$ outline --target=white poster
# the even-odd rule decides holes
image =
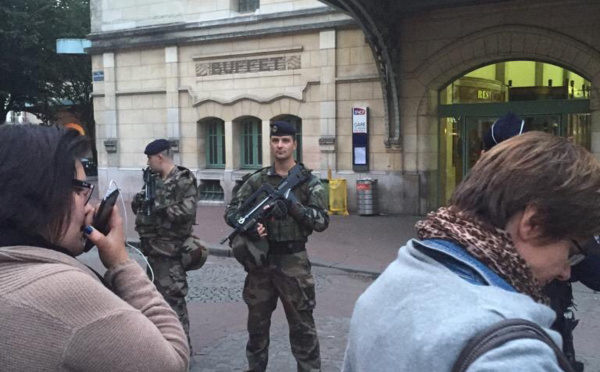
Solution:
[[[353,129],[352,133],[367,133],[367,107],[353,107]]]
[[[354,164],[357,165],[366,165],[366,148],[364,147],[355,147],[354,150]]]

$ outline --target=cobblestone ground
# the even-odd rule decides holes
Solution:
[[[242,301],[242,291],[245,277],[245,273],[242,267],[235,260],[228,258],[223,258],[211,257],[211,264],[205,266],[199,270],[188,272],[188,281],[189,289],[187,298],[188,303],[199,302],[206,303],[229,302],[237,302]],[[319,293],[331,283],[326,276],[316,273],[312,273],[316,281],[316,289]]]
[[[234,260],[225,258],[211,257],[206,266],[201,269],[190,273],[188,280],[190,288],[188,298],[190,308],[196,303],[238,303],[245,308],[241,296],[245,273],[239,264]],[[207,346],[195,351],[194,362],[190,370],[210,372],[243,371],[246,367],[245,349],[247,334],[243,326],[237,330],[213,341]],[[327,372],[339,371],[342,363],[350,321],[351,308],[344,311],[345,316],[319,316],[315,311],[315,320],[319,333],[322,360],[322,371]],[[290,350],[287,323],[279,317],[279,321],[274,320],[271,329],[271,339],[268,371],[296,371],[296,364]],[[318,308],[320,300],[330,290],[336,291],[331,282],[341,278],[359,283],[361,289],[373,281],[370,277],[353,274],[341,274],[338,270],[314,268],[313,272],[316,282]],[[218,314],[207,315],[205,316],[218,316]],[[240,324],[246,323],[244,318]]]
[[[232,334],[218,341],[215,345],[205,348],[196,354],[194,358],[197,364],[190,371],[216,372],[243,371],[247,367],[245,356],[245,346],[248,334],[244,331]],[[326,317],[316,319],[322,356],[322,372],[340,371],[350,322],[349,318]],[[271,341],[269,353],[269,363],[267,371],[278,372],[296,370],[296,363],[290,351],[287,325],[279,324],[271,328]]]
[[[202,371],[243,371],[246,366],[245,352],[246,334],[245,329],[246,309],[241,298],[241,294],[245,273],[239,264],[232,258],[210,257],[206,265],[201,269],[190,273],[189,307],[190,311],[192,338],[195,349],[194,362],[190,370],[195,372]],[[323,372],[339,371],[343,356],[352,308],[356,299],[372,281],[372,277],[347,273],[337,270],[312,266],[317,284],[317,306],[315,314],[321,345]],[[574,332],[575,346],[579,359],[585,363],[585,372],[600,372],[600,358],[598,352],[598,341],[600,334],[600,293],[594,292],[579,283],[574,283],[574,295],[577,306],[576,316],[581,322]],[[269,371],[292,372],[296,370],[295,363],[290,351],[287,327],[284,315],[279,306],[274,314],[271,336]],[[105,272],[94,250],[79,257],[83,262],[89,264],[101,273]],[[138,255],[131,254],[144,267],[145,265]]]

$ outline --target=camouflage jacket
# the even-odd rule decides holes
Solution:
[[[136,229],[142,238],[162,238],[179,240],[184,241],[192,232],[192,227],[195,223],[198,192],[196,179],[192,172],[186,168],[177,166],[167,176],[164,180],[158,179],[156,183],[156,192],[154,204],[154,212],[147,218],[137,213],[141,211],[144,195],[144,191],[137,193],[132,202],[132,210],[138,215],[136,219]]]
[[[313,230],[319,232],[323,231],[328,227],[329,219],[326,209],[325,191],[319,179],[311,174],[309,180],[303,183],[292,190],[299,203],[294,204],[286,217],[278,220],[272,219],[265,222],[267,233],[267,238],[270,242],[293,241],[305,242]],[[275,172],[274,165],[263,169],[251,176],[240,188],[227,207],[225,216],[226,220],[233,216],[246,199],[265,183],[275,186],[280,183],[283,178]],[[304,168],[308,173],[310,170]]]

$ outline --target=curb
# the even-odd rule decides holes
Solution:
[[[223,257],[232,257],[231,250],[232,249],[213,245],[214,246],[207,246],[210,255],[218,256]],[[126,243],[133,246],[137,248],[139,248],[139,240],[128,240]]]
[[[377,271],[369,270],[351,266],[343,265],[339,265],[335,263],[322,260],[318,259],[311,259],[310,261],[313,266],[335,269],[340,270],[351,273],[362,274],[378,277],[382,272]],[[217,245],[207,245],[208,250],[210,255],[220,257],[224,257],[233,258],[232,252],[230,248]],[[139,247],[139,241],[135,240],[131,240],[126,242],[136,247]]]
[[[310,261],[313,266],[329,268],[336,269],[352,273],[363,274],[369,275],[377,277],[381,274],[381,272],[358,268],[359,267],[355,267],[343,265],[338,265],[334,263],[317,259],[311,259]],[[222,257],[228,257],[233,258],[232,252],[230,248],[213,245],[208,246],[209,252],[212,255]]]

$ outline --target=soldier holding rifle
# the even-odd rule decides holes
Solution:
[[[278,298],[282,302],[290,328],[290,343],[299,371],[320,371],[321,367],[319,343],[313,316],[315,304],[315,284],[305,245],[313,230],[320,232],[328,227],[329,220],[326,210],[325,192],[319,179],[301,164],[295,162],[293,155],[297,145],[294,126],[286,122],[276,122],[271,125],[270,145],[274,159],[273,165],[262,169],[251,176],[241,187],[228,206],[225,215],[226,222],[243,233],[230,235],[234,255],[244,266],[247,273],[242,297],[249,308],[248,325],[249,338],[246,351],[250,371],[265,372],[268,361],[269,333],[271,314],[276,309]],[[247,224],[247,218],[254,219],[253,210],[264,211],[250,228]],[[295,187],[288,189],[288,178],[294,178]]]
[[[197,180],[189,169],[174,164],[169,142],[164,139],[159,139],[148,144],[144,152],[148,158],[148,167],[144,172],[144,188],[133,198],[132,209],[136,216],[135,230],[139,232],[141,250],[146,255],[155,275],[154,282],[158,290],[177,314],[190,342],[189,333],[189,319],[185,297],[188,291],[186,268],[182,261],[188,241],[191,237],[192,227],[195,223],[197,199]]]

